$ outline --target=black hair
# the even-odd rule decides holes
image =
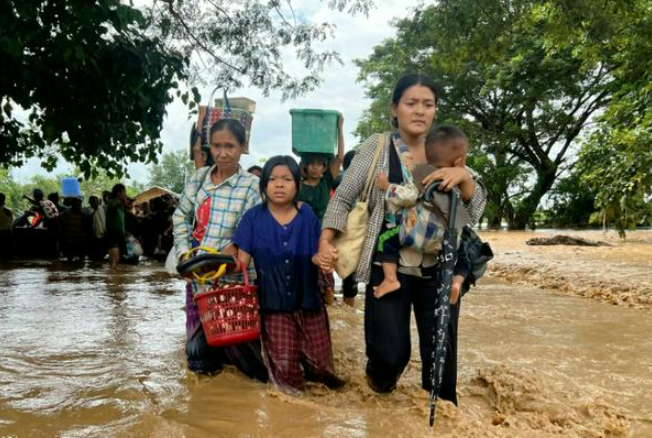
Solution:
[[[33,190],[33,196],[36,201],[39,201],[43,199],[44,198],[44,194],[42,190],[37,188]]]
[[[257,165],[250,166],[247,170],[248,173],[252,173],[252,171],[257,170],[261,172],[262,174],[262,167]]]
[[[460,139],[468,143],[468,138],[462,130],[452,125],[438,125],[431,129],[426,136],[425,141],[426,151],[426,157],[429,162],[434,158],[434,145],[452,144],[452,141]]]
[[[60,200],[58,192],[53,192],[48,195],[48,200],[49,200],[54,203],[57,204],[59,201]]]
[[[3,206],[4,206],[6,199],[6,195],[4,193],[0,193],[0,207]]]
[[[346,153],[343,158],[343,170],[346,171],[350,165],[355,155],[355,150],[351,150]]]
[[[260,193],[262,198],[262,202],[266,205],[268,201],[266,190],[269,181],[274,168],[278,166],[287,166],[291,173],[297,189],[293,202],[295,206],[298,204],[299,193],[301,186],[301,170],[295,159],[293,157],[286,155],[278,155],[267,160],[262,170],[262,174],[260,178]]]
[[[460,129],[455,126],[451,125],[438,125],[431,129],[428,133],[425,140],[426,145],[438,143],[446,142],[457,139],[463,139],[468,141],[468,138],[464,132]]]
[[[246,131],[244,127],[238,120],[232,119],[220,119],[212,125],[210,131],[209,142],[215,132],[220,132],[226,130],[230,132],[236,139],[240,145],[244,147],[246,143]]]
[[[113,197],[117,197],[119,193],[126,190],[126,188],[123,184],[119,183],[117,184],[116,184],[112,187],[111,194]]]
[[[154,212],[158,212],[163,210],[164,208],[164,203],[163,198],[159,196],[150,200],[150,210]]]
[[[329,164],[329,160],[325,154],[305,154],[301,159],[301,167],[305,172],[308,166],[312,163],[322,163],[327,168]]]
[[[398,106],[398,105],[406,90],[416,85],[427,87],[433,92],[435,105],[437,104],[438,96],[437,86],[432,79],[424,75],[418,74],[409,74],[399,78],[394,87],[392,94],[391,101],[394,106]],[[393,128],[398,129],[398,121],[396,117],[393,117],[391,121]]]

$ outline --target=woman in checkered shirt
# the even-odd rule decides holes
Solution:
[[[422,387],[430,391],[430,372],[432,365],[435,299],[437,284],[434,275],[436,268],[436,255],[422,254],[408,248],[401,248],[398,274],[401,285],[400,289],[379,299],[373,296],[373,287],[379,285],[383,279],[382,267],[374,258],[385,215],[384,193],[375,184],[369,200],[370,219],[356,276],[357,281],[366,283],[365,306],[365,333],[367,361],[366,373],[369,386],[377,392],[391,392],[409,361],[411,352],[410,327],[410,314],[413,308],[417,324],[422,365]],[[409,75],[399,79],[392,93],[391,113],[394,132],[385,137],[385,144],[378,145],[380,135],[373,135],[358,147],[354,159],[330,202],[324,218],[319,248],[320,268],[333,271],[337,257],[346,257],[346,254],[338,254],[331,243],[336,234],[345,230],[347,217],[362,193],[377,147],[383,148],[373,177],[381,173],[388,175],[391,183],[401,184],[403,180],[400,161],[395,146],[403,143],[412,153],[416,164],[427,164],[424,140],[436,116],[437,94],[435,85],[429,78],[419,75]],[[423,179],[424,186],[435,180],[442,180],[445,189],[459,188],[473,224],[481,217],[486,201],[486,191],[468,168],[441,168]],[[455,402],[457,317],[459,313],[459,301],[451,308],[452,319],[449,328],[445,375],[440,397]]]
[[[198,169],[188,180],[173,216],[175,249],[177,255],[181,256],[190,249],[197,246],[206,246],[222,251],[231,246],[231,239],[239,222],[246,210],[260,203],[259,178],[241,169],[240,158],[245,150],[246,131],[239,121],[232,119],[221,119],[212,126],[210,133],[211,153],[216,164]],[[187,333],[186,352],[189,370],[199,373],[218,373],[225,364],[234,365],[247,375],[265,382],[268,378],[267,370],[262,360],[260,341],[219,348],[211,347],[207,344],[193,297],[203,289],[194,281],[186,285],[186,329]],[[241,282],[241,276],[232,275],[227,281]],[[249,271],[250,278],[255,278],[255,272],[252,267]]]

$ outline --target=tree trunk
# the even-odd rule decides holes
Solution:
[[[534,214],[543,196],[550,190],[556,179],[556,166],[552,165],[546,168],[537,169],[537,180],[529,195],[524,198],[517,206],[515,210],[513,222],[509,229],[520,230],[524,230],[529,225]]]
[[[488,229],[493,230],[499,230],[501,227],[502,218],[502,214],[499,213],[501,212],[497,212],[497,213],[490,217],[488,217]]]

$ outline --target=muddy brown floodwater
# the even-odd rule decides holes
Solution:
[[[198,377],[185,370],[182,283],[162,272],[160,265],[147,263],[113,272],[100,263],[31,262],[6,263],[0,270],[0,437],[146,437],[443,437],[652,437],[652,316],[649,309],[610,305],[598,300],[569,296],[526,285],[513,285],[495,277],[486,279],[463,300],[460,327],[459,389],[460,408],[440,401],[435,430],[427,427],[427,394],[419,388],[419,360],[414,341],[412,360],[393,395],[376,395],[366,385],[361,300],[353,310],[339,305],[329,309],[337,370],[350,381],[342,391],[331,391],[320,385],[311,385],[302,397],[287,396],[230,369],[214,377]]]

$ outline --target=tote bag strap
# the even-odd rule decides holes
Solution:
[[[360,199],[361,202],[366,202],[370,198],[373,187],[373,179],[380,156],[385,145],[386,137],[385,133],[378,133],[378,144],[374,156],[367,178],[363,196],[365,197]]]

